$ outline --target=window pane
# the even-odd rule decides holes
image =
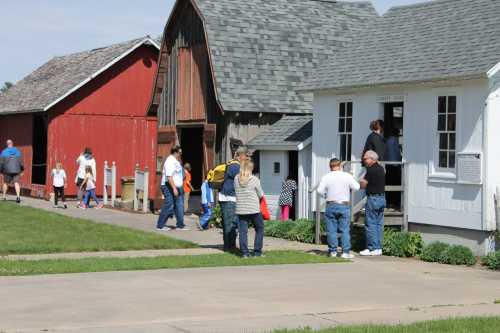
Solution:
[[[347,115],[348,117],[352,117],[352,110],[353,106],[352,102],[348,102],[347,105]]]
[[[439,136],[439,149],[443,150],[447,150],[448,148],[448,134],[444,133],[441,133]]]
[[[449,96],[448,99],[448,113],[456,113],[456,97],[454,96]]]
[[[345,103],[340,103],[339,112],[339,117],[345,117]]]
[[[347,118],[346,121],[346,132],[352,132],[352,118]]]
[[[449,134],[449,149],[451,150],[455,150],[456,148],[455,134],[451,133],[453,134]]]
[[[340,159],[341,161],[345,161],[346,159],[346,135],[340,135]]]
[[[455,168],[455,152],[451,151],[449,153],[449,168]]]
[[[444,96],[439,96],[438,99],[438,113],[443,114],[441,113],[446,113],[446,97]]]
[[[438,118],[438,131],[445,131],[446,129],[446,115],[439,115]]]
[[[448,123],[447,130],[450,131],[455,131],[456,129],[456,115],[454,114],[450,114],[446,117],[448,117]]]
[[[341,133],[345,132],[345,118],[340,118],[339,121],[339,133]]]
[[[439,154],[439,167],[442,168],[447,168],[448,157],[448,153],[445,151],[440,151]]]
[[[347,155],[345,160],[348,161],[352,160],[351,159],[352,147],[352,135],[348,135],[347,140],[348,138],[347,151]]]

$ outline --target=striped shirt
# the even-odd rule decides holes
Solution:
[[[260,200],[264,195],[261,185],[260,181],[257,177],[253,176],[250,177],[248,183],[244,185],[240,183],[239,174],[235,179],[234,183],[236,195],[236,215],[244,215],[255,214],[260,213]]]

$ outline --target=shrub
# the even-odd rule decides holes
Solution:
[[[294,226],[293,222],[270,221],[269,221],[265,223],[265,227],[264,232],[266,236],[287,239],[286,237],[288,233]]]
[[[487,266],[489,269],[496,270],[500,270],[500,251],[497,251],[492,253],[482,258],[483,265]]]
[[[450,247],[450,245],[442,242],[433,242],[424,248],[421,256],[421,260],[429,262],[439,262],[440,258],[445,251]]]
[[[297,241],[307,243],[314,243],[315,237],[315,221],[302,219],[303,220],[291,221],[269,221],[265,222],[264,234],[269,237],[273,237],[285,239],[293,241]],[[321,233],[323,233],[325,229],[324,222],[321,225]]]
[[[209,222],[210,227],[213,227],[222,228],[222,214],[220,204],[217,204],[215,208],[213,209],[211,218]]]
[[[419,255],[422,251],[423,245],[423,241],[421,236],[419,233],[409,232],[395,232],[393,229],[387,228],[384,230],[383,249],[384,254],[391,256],[402,257],[414,257]]]
[[[440,256],[439,261],[441,263],[453,265],[466,265],[470,266],[476,264],[476,258],[470,249],[464,246],[458,245],[453,245],[446,249]]]

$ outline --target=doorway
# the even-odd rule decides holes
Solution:
[[[47,118],[45,114],[37,114],[33,116],[32,150],[33,148],[32,173],[32,184],[42,185],[46,185],[47,159]]]
[[[180,143],[183,151],[183,155],[182,157],[183,163],[189,163],[192,169],[191,173],[192,177],[192,185],[196,190],[200,190],[204,175],[203,172],[204,162],[203,153],[203,127],[187,127],[180,129]]]
[[[395,102],[393,103],[384,103],[384,135],[386,142],[386,160],[392,162],[402,162],[404,133],[403,122],[404,106],[404,102]],[[386,165],[386,184],[390,186],[402,186],[402,165]],[[402,198],[402,191],[389,191],[386,193],[387,207],[398,211],[401,210]]]
[[[290,176],[297,184],[298,186],[298,151],[289,151],[288,154],[288,173],[286,177]],[[295,220],[297,215],[297,195],[298,191],[297,189],[296,193],[293,198],[293,209],[290,210],[290,214],[289,216],[291,220]]]

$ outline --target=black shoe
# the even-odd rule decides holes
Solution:
[[[17,204],[21,203],[21,201],[20,197],[17,197],[16,199],[16,203],[19,203]]]

